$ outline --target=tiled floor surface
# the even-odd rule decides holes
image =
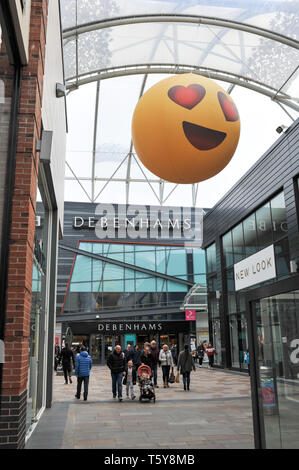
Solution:
[[[74,399],[77,378],[73,377],[73,384],[64,385],[64,377],[54,374],[53,407],[45,411],[26,445],[27,449],[144,449],[148,448],[153,449],[243,449],[254,448],[251,399],[250,394],[250,380],[248,376],[215,369],[199,368],[191,374],[191,391],[184,391],[182,384],[172,384],[169,389],[162,388],[161,370],[159,370],[158,389],[156,389],[157,403],[133,401],[126,398],[121,403],[112,399],[110,371],[106,367],[94,366],[91,372],[88,401]],[[138,386],[135,386],[136,395],[139,395]],[[125,395],[125,386],[122,393]]]

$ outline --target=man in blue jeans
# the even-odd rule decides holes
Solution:
[[[121,346],[117,345],[111,355],[108,357],[107,364],[110,369],[111,373],[112,381],[112,388],[113,398],[116,398],[118,392],[118,398],[121,403],[122,399],[122,380],[125,373],[126,360],[123,352],[121,352]]]
[[[92,366],[92,361],[85,347],[81,347],[80,354],[77,355],[75,363],[75,374],[77,377],[77,392],[75,396],[78,399],[80,399],[81,392],[82,382],[84,382],[84,389],[83,396],[85,402],[87,399],[89,382],[90,370]]]

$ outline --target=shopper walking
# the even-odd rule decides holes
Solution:
[[[151,369],[152,371],[154,364],[154,360],[153,356],[150,351],[150,346],[145,346],[145,347],[143,351],[140,356],[140,363],[143,364],[148,365]]]
[[[246,364],[247,364],[248,368],[248,374],[250,377],[250,359],[249,352],[247,349],[245,352],[244,350],[243,357],[243,363]]]
[[[124,353],[126,361],[127,363],[130,360],[134,359],[133,358],[134,351],[132,350],[130,342],[129,344],[128,342],[127,347],[124,351]]]
[[[165,344],[161,350],[159,355],[159,359],[162,367],[163,380],[163,384],[164,388],[169,388],[169,378],[170,368],[173,368],[174,364],[173,360],[172,355],[168,347],[169,346]]]
[[[205,351],[208,357],[209,363],[209,368],[212,368],[214,364],[214,356],[216,352],[216,349],[213,347],[211,343],[208,343],[208,345]]]
[[[137,370],[140,364],[140,358],[142,351],[140,350],[138,345],[135,345],[133,355],[133,364],[136,368],[136,370]]]
[[[150,350],[151,354],[153,357],[153,366],[152,371],[154,383],[154,387],[156,388],[160,388],[159,387],[157,383],[158,368],[159,360],[159,350],[156,345],[156,341],[154,339],[151,343],[151,347]]]
[[[129,360],[126,366],[125,370],[126,374],[123,380],[123,384],[126,385],[126,395],[128,399],[129,397],[129,390],[130,392],[131,398],[133,401],[136,397],[134,393],[134,385],[136,385],[136,381],[137,377],[136,367],[133,365],[133,361]]]
[[[199,367],[202,367],[203,360],[204,358],[205,350],[204,346],[202,342],[200,342],[197,348],[197,356],[199,363]]]
[[[113,398],[117,398],[116,397],[118,393],[118,399],[121,403],[122,399],[122,381],[123,377],[126,373],[125,372],[126,359],[124,354],[121,350],[121,346],[116,344],[114,351],[108,356],[107,364],[111,372],[112,384],[112,388]]]
[[[92,367],[92,360],[85,347],[83,345],[80,352],[76,357],[75,364],[75,374],[77,377],[77,392],[75,396],[78,399],[80,399],[82,383],[84,382],[84,388],[83,397],[85,402],[87,400],[89,383],[90,371]]]
[[[56,344],[55,347],[55,351],[54,356],[55,354],[54,363],[54,370],[57,371],[57,369],[60,359],[60,348],[58,344]]]
[[[65,384],[68,384],[68,378],[71,385],[72,383],[71,373],[72,371],[72,364],[75,369],[75,363],[74,356],[72,351],[69,347],[68,343],[66,342],[64,347],[62,349],[60,355],[60,361],[62,364],[63,371],[65,380]]]
[[[173,361],[176,366],[177,362],[177,347],[174,343],[174,346],[173,344],[171,348],[171,352],[173,359]]]
[[[177,365],[177,369],[183,377],[184,390],[190,390],[190,375],[192,370],[196,370],[194,361],[191,351],[190,353],[189,345],[186,344],[184,347],[184,350],[180,352],[178,359]]]

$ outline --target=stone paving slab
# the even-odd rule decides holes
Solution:
[[[184,391],[182,384],[171,384],[169,389],[162,388],[160,369],[158,382],[159,387],[156,391],[157,403],[127,399],[125,396],[122,403],[112,399],[110,371],[104,366],[94,366],[91,372],[88,401],[74,399],[76,388],[76,378],[72,379],[74,384],[64,385],[64,377],[54,374],[53,407],[46,410],[26,444],[26,449],[147,449],[253,449],[254,445],[250,388],[250,381],[248,376],[215,369],[199,368],[191,376],[191,391]],[[139,395],[138,386],[135,386],[135,395]],[[123,397],[125,394],[125,387],[123,387]]]

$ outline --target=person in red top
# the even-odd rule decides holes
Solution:
[[[205,351],[208,357],[209,363],[209,368],[212,368],[214,363],[214,356],[216,352],[216,349],[211,345],[213,344],[209,343]]]

